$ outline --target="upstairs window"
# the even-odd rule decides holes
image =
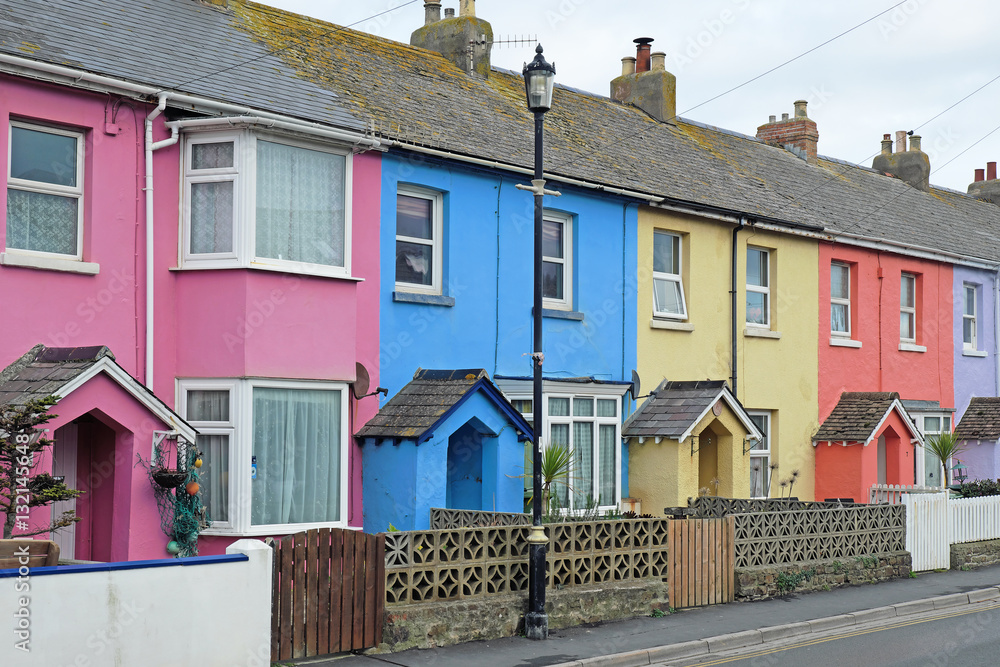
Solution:
[[[969,284],[963,285],[963,349],[968,350],[977,350],[977,314],[978,286]]]
[[[916,343],[916,324],[917,320],[916,297],[916,276],[911,274],[903,273],[901,277],[900,320],[900,342]]]
[[[687,319],[687,314],[681,272],[681,236],[655,230],[654,235],[653,262],[654,301],[654,316],[678,319]]]
[[[746,282],[746,323],[753,326],[764,327],[770,327],[770,252],[764,249],[747,247]]]
[[[185,191],[183,258],[186,265],[207,268],[253,267],[332,276],[350,275],[350,161],[347,153],[328,147],[247,132],[195,135],[185,141],[184,187]]]
[[[440,194],[427,190],[401,186],[397,193],[396,216],[396,255],[395,274],[396,290],[442,295],[442,199]]]
[[[569,217],[547,212],[543,221],[543,239],[542,252],[543,256],[542,281],[543,303],[545,307],[564,310],[572,310],[572,222]]]
[[[831,335],[846,338],[851,338],[851,298],[850,285],[851,281],[849,265],[833,262],[831,266]]]
[[[84,150],[83,133],[12,121],[9,130],[9,143],[7,189],[6,249],[60,256],[65,259],[82,259]]]

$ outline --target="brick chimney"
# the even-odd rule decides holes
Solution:
[[[975,181],[968,186],[968,194],[978,199],[1000,205],[1000,180],[997,179],[997,162],[988,162],[984,173],[984,169],[975,169]]]
[[[637,46],[637,54],[623,59],[622,75],[611,81],[611,99],[638,107],[660,122],[673,123],[676,113],[676,77],[665,69],[665,56],[663,52],[650,53],[651,38],[639,38],[634,40]]]
[[[475,0],[460,0],[460,13],[457,17],[453,15],[453,10],[446,10],[444,19],[440,18],[441,0],[425,0],[425,24],[412,33],[410,41],[411,45],[440,53],[465,72],[488,78],[491,67],[491,53],[493,42],[493,33],[491,25],[486,21],[475,16]]]
[[[756,138],[769,145],[781,147],[792,152],[811,163],[815,163],[817,159],[818,131],[816,122],[807,117],[807,100],[796,100],[794,104],[794,117],[790,119],[787,113],[782,114],[781,121],[776,121],[773,115],[769,117],[769,122],[757,128]]]
[[[904,181],[913,187],[925,191],[930,191],[929,183],[930,167],[929,157],[921,150],[921,137],[917,135],[909,136],[909,148],[907,148],[907,131],[897,131],[895,144],[896,152],[893,152],[893,144],[889,134],[884,135],[882,142],[882,152],[874,158],[871,168]]]

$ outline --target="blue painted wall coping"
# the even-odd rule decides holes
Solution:
[[[30,568],[29,577],[57,574],[74,574],[164,567],[210,565],[247,561],[250,560],[246,554],[228,554],[222,555],[135,561],[34,567]],[[0,579],[19,576],[19,568],[0,569]]]

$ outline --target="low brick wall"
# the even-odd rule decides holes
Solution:
[[[523,616],[527,609],[527,595],[515,594],[454,601],[399,605],[393,605],[386,609],[382,645],[367,653],[382,653],[400,651],[412,648],[432,648],[470,641],[516,636],[522,631]],[[549,628],[554,630],[586,624],[649,615],[655,610],[666,612],[669,608],[667,584],[657,579],[635,582],[623,582],[546,591],[546,610],[549,616]]]
[[[950,569],[972,569],[1000,563],[1000,540],[988,540],[984,541],[955,544],[951,545],[950,560]]]
[[[793,593],[827,590],[839,587],[873,583],[909,576],[911,569],[911,556],[907,551],[850,557],[841,560],[830,559],[807,561],[789,564],[740,568],[736,569],[736,599],[746,601],[767,599]]]

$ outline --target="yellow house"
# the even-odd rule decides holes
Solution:
[[[724,381],[739,409],[744,409],[763,438],[755,442],[737,418],[739,410],[727,409],[713,419],[702,418],[679,443],[668,438],[629,437],[629,493],[655,512],[666,506],[680,506],[699,492],[734,497],[796,497],[812,500],[814,492],[812,436],[817,427],[818,365],[818,240],[745,216],[708,213],[663,206],[642,206],[638,215],[637,335],[638,372],[645,381]]]

